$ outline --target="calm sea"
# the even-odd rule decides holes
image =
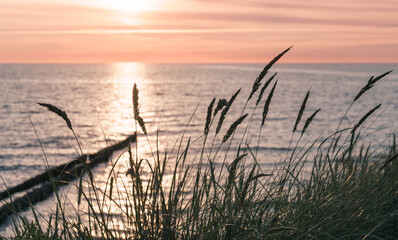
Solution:
[[[62,119],[35,103],[42,102],[53,104],[65,110],[71,120],[85,153],[93,152],[102,148],[108,143],[123,139],[134,132],[134,125],[131,99],[133,84],[137,84],[140,91],[140,110],[147,126],[150,142],[154,139],[158,130],[161,148],[170,150],[184,131],[189,119],[194,115],[184,136],[198,137],[203,131],[207,107],[214,97],[227,99],[240,88],[243,88],[232,109],[232,115],[226,120],[231,122],[238,117],[251,89],[253,83],[264,65],[256,64],[245,65],[227,64],[189,64],[183,65],[163,64],[116,63],[109,64],[0,64],[0,175],[8,186],[12,186],[44,171],[43,153],[29,118],[30,116],[50,165],[58,165],[69,161],[77,156],[75,140]],[[321,135],[325,137],[336,129],[339,121],[355,96],[372,75],[378,75],[393,69],[398,69],[398,64],[282,64],[274,66],[267,78],[276,71],[278,82],[259,146],[259,161],[266,166],[270,166],[288,150],[288,145],[296,116],[307,90],[311,87],[311,93],[304,118],[308,117],[315,109],[322,109],[308,130],[313,139]],[[383,103],[381,109],[367,121],[363,129],[365,134],[370,134],[368,141],[381,150],[389,145],[388,137],[398,130],[396,122],[398,118],[398,74],[394,72],[379,82],[354,105],[343,122],[343,126],[350,126],[369,110],[379,103]],[[150,151],[146,139],[140,136],[139,141],[142,157]],[[106,175],[110,165],[103,164],[94,171]],[[261,118],[261,109],[265,101],[266,95],[260,104],[255,120]],[[253,113],[253,107],[249,106],[245,112]],[[0,183],[0,190],[5,190],[5,185]],[[226,125],[222,131],[227,131]]]

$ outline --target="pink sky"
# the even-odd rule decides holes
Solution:
[[[284,58],[282,62],[398,62],[398,0],[339,0],[329,1],[309,0],[305,1],[271,0],[107,0],[20,0],[16,1],[0,0],[0,63],[17,63],[44,62],[48,63],[69,62],[173,62],[181,63],[202,62],[264,62],[293,44],[293,50]]]

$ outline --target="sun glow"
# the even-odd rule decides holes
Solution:
[[[130,12],[139,12],[153,10],[154,6],[154,2],[149,0],[144,1],[138,0],[103,0],[103,4],[106,8],[119,11]]]

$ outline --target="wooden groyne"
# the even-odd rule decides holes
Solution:
[[[107,162],[110,158],[113,152],[119,150],[126,148],[130,143],[136,141],[136,134],[135,134],[128,137],[124,140],[103,149],[94,154],[89,154],[80,156],[72,161],[49,169],[45,172],[25,181],[18,185],[10,188],[0,193],[0,200],[3,200],[18,192],[25,191],[32,189],[21,197],[12,200],[12,202],[4,204],[0,209],[0,225],[11,215],[16,212],[29,208],[31,205],[46,199],[56,190],[58,186],[66,185],[71,181],[81,176],[88,168],[91,169],[100,163]],[[33,188],[38,185],[40,186]]]

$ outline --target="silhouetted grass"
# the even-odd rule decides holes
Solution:
[[[276,80],[265,102],[261,103],[262,96],[275,75],[270,76],[255,100],[256,93],[270,68],[289,48],[280,54],[267,65],[256,80],[240,116],[228,116],[236,120],[224,134],[219,134],[231,107],[240,90],[235,93],[229,101],[213,99],[207,109],[203,135],[195,140],[182,136],[175,150],[160,154],[158,139],[151,159],[140,159],[136,150],[128,147],[129,165],[128,175],[130,185],[118,184],[114,170],[118,161],[114,162],[104,191],[91,179],[82,178],[77,185],[79,201],[72,214],[78,219],[71,219],[60,201],[46,223],[40,223],[32,205],[35,221],[29,222],[23,215],[18,215],[15,222],[15,239],[118,239],[122,238],[129,239],[394,239],[398,238],[398,168],[395,138],[388,151],[381,155],[373,155],[367,146],[360,145],[361,137],[359,127],[378,109],[379,105],[363,116],[357,124],[341,129],[342,120],[334,133],[320,142],[316,140],[301,147],[297,142],[292,150],[275,165],[276,170],[262,169],[256,151],[257,146],[251,146],[248,126],[261,133],[277,83]],[[295,121],[292,134],[300,133],[299,142],[320,110],[314,111],[300,129],[300,119],[304,116],[309,95],[308,90]],[[135,84],[133,92],[133,109],[136,122],[147,135],[143,120],[139,115],[138,102],[138,90]],[[258,123],[254,122],[250,113],[246,113],[247,104],[263,105],[262,120]],[[348,108],[347,113],[354,102],[388,72],[368,82]],[[190,154],[193,143],[202,145],[199,154]],[[109,203],[118,209],[118,215],[112,215],[108,207]],[[80,197],[86,201],[86,215],[82,213]],[[55,107],[56,113],[65,119],[67,114]],[[228,147],[224,157],[219,154],[223,145]],[[244,135],[239,138],[234,134],[240,128]],[[115,222],[120,223],[116,232],[113,227]]]

